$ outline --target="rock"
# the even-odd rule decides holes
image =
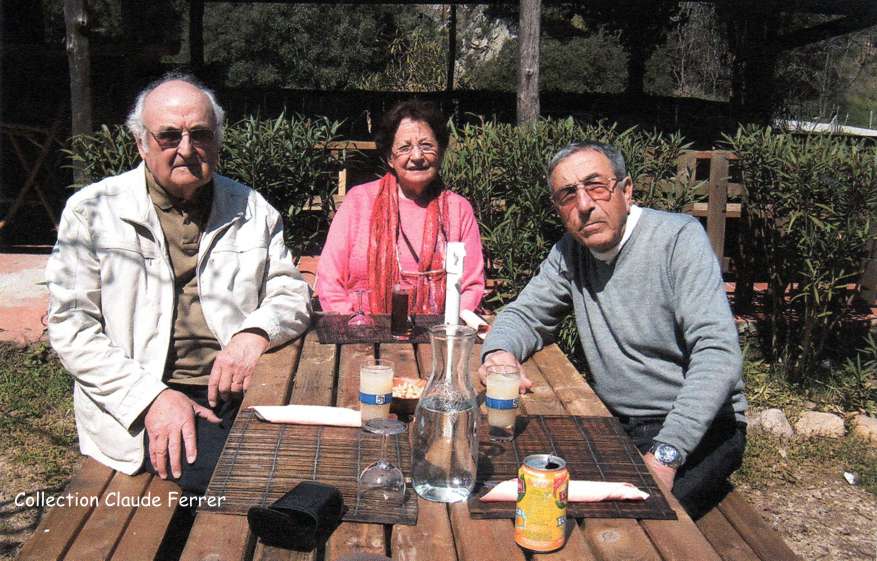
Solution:
[[[803,407],[808,410],[812,411],[813,410],[818,406],[815,402],[807,400],[803,403]]]
[[[854,418],[852,423],[853,429],[852,428],[853,433],[867,442],[871,443],[872,446],[877,446],[877,418],[868,416],[863,414],[857,414]]]
[[[834,438],[844,437],[845,431],[843,419],[833,414],[821,412],[809,411],[802,414],[795,426],[795,430],[801,435],[806,437],[815,436],[822,436]]]
[[[779,437],[790,438],[795,435],[793,429],[782,410],[775,408],[763,410],[756,418],[757,420],[754,425],[750,423],[750,426],[756,427],[763,431]]]

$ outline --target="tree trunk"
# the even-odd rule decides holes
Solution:
[[[628,43],[630,48],[630,55],[628,61],[628,75],[626,93],[633,95],[642,95],[644,91],[645,65],[645,58],[646,54],[642,46],[639,41],[634,39]]]
[[[90,23],[87,11],[87,0],[64,0],[64,12],[66,32],[66,48],[68,55],[70,82],[71,108],[71,135],[92,133],[92,119],[91,62],[90,57],[88,31]],[[83,180],[81,167],[74,162],[74,175],[77,182]]]
[[[191,72],[202,79],[204,77],[199,75],[203,71],[204,61],[203,20],[204,10],[204,0],[190,0],[189,27],[189,38],[190,62]]]
[[[517,106],[517,121],[519,125],[535,122],[538,118],[540,113],[539,88],[539,71],[541,0],[520,0],[519,70],[518,75]]]

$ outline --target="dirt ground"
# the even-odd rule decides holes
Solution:
[[[877,497],[859,487],[848,484],[840,474],[818,473],[799,474],[797,484],[775,484],[763,489],[748,489],[744,486],[737,487],[743,495],[772,527],[780,532],[788,545],[805,561],[877,561]]]
[[[877,498],[858,487],[849,485],[838,474],[800,474],[797,484],[776,484],[763,489],[738,488],[769,524],[780,532],[790,547],[806,561],[877,561]],[[38,479],[26,468],[12,465],[0,454],[0,561],[12,561],[21,545],[33,532],[42,514],[36,508],[16,507],[14,498],[16,494],[23,491],[30,492],[43,489]]]

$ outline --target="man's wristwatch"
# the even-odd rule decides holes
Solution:
[[[683,463],[682,453],[675,447],[671,445],[659,442],[654,442],[649,450],[649,451],[656,459],[661,464],[675,469],[680,467]]]

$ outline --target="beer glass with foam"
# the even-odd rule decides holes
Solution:
[[[489,436],[492,441],[509,441],[513,439],[517,414],[521,375],[519,368],[509,365],[492,365],[487,367],[486,398],[486,404],[488,411]]]
[[[394,373],[392,361],[381,359],[367,359],[362,364],[360,370],[360,409],[363,425],[370,419],[380,418],[385,419],[389,417],[389,412],[392,399],[393,377]]]

